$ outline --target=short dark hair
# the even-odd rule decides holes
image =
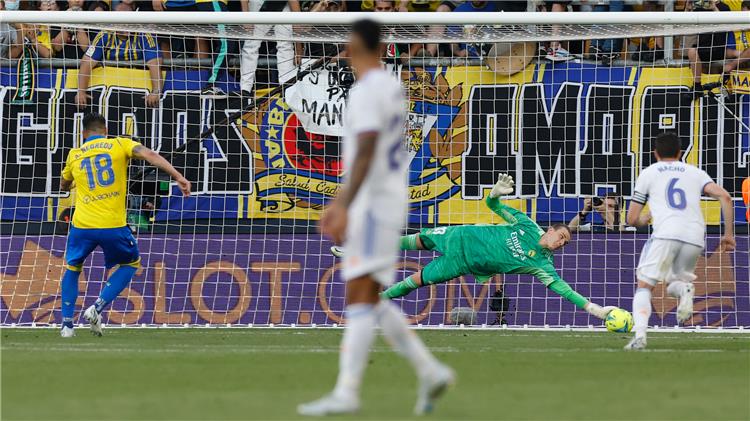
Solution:
[[[681,150],[681,144],[680,139],[675,132],[665,132],[658,135],[657,136],[654,143],[654,149],[661,158],[678,158]]]
[[[556,231],[562,229],[564,229],[568,231],[569,235],[573,236],[572,235],[572,232],[570,228],[567,224],[563,223],[555,223],[550,226],[550,228],[554,229]]]
[[[84,116],[83,121],[83,126],[84,130],[94,131],[99,130],[106,127],[106,120],[101,114],[97,113],[89,113]]]
[[[353,34],[356,34],[363,42],[366,49],[371,52],[377,52],[380,46],[381,38],[381,25],[373,20],[369,19],[363,19],[354,22],[351,29]]]
[[[746,0],[741,3],[741,9],[750,9],[750,1]]]

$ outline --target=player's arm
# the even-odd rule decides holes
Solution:
[[[139,144],[132,149],[132,157],[146,161],[150,164],[170,175],[177,183],[184,196],[190,196],[191,183],[163,157],[156,152]]]
[[[514,180],[510,175],[503,173],[498,175],[498,180],[492,189],[486,200],[486,204],[493,212],[501,217],[509,224],[515,224],[521,220],[530,220],[525,213],[509,206],[502,204],[498,197],[512,194],[514,191]]]
[[[151,81],[151,90],[144,98],[147,106],[152,107],[157,107],[163,87],[163,83],[161,70],[162,60],[162,56],[157,42],[153,35],[149,34],[142,34],[142,42],[144,50],[143,54]]]
[[[635,227],[639,227],[648,226],[651,219],[651,215],[648,211],[644,212],[645,205],[641,203],[636,202],[636,199],[632,199],[628,211],[626,219],[627,224]]]
[[[87,107],[90,96],[87,92],[90,83],[90,79],[93,69],[97,64],[99,63],[87,55],[84,55],[79,64],[78,83],[78,92],[76,96],[76,102],[79,107]]]
[[[69,191],[72,189],[73,181],[74,180],[67,180],[63,178],[61,178],[60,185],[60,190],[63,191]]]
[[[645,170],[637,180],[632,199],[626,217],[627,224],[636,227],[648,226],[651,216],[649,212],[644,212],[644,207],[648,200],[649,177],[646,174]]]
[[[724,234],[721,240],[721,245],[725,251],[729,251],[734,250],[736,244],[734,237],[734,207],[731,196],[724,188],[713,182],[710,182],[704,186],[703,193],[708,196],[720,201],[721,208],[724,221]]]
[[[352,203],[359,191],[370,169],[373,158],[376,148],[378,136],[378,132],[366,132],[359,135],[357,140],[358,146],[358,150],[353,165],[349,183],[342,191],[340,196],[341,203],[346,209]]]
[[[71,158],[71,154],[69,154],[66,160],[66,163],[61,174],[60,187],[60,191],[70,191],[72,188],[74,179],[72,173]]]
[[[603,307],[594,303],[574,290],[567,282],[563,280],[553,268],[548,268],[544,269],[540,268],[534,270],[534,275],[552,291],[573,304],[577,307],[586,311],[590,314],[600,319],[605,319],[608,313],[617,307],[609,306]]]
[[[339,245],[343,242],[347,224],[347,213],[349,207],[356,197],[370,169],[373,158],[375,154],[378,137],[378,132],[371,130],[367,130],[359,134],[357,138],[358,148],[351,170],[349,181],[326,209],[320,220],[320,229],[321,233],[328,235]]]
[[[104,59],[105,36],[105,32],[101,31],[94,39],[85,53],[79,64],[78,83],[78,92],[76,96],[76,102],[79,107],[87,107],[90,96],[87,92],[90,84],[90,80],[93,69]]]

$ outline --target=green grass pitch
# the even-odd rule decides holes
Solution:
[[[296,404],[314,399],[329,391],[335,380],[340,329],[110,329],[102,339],[90,336],[87,329],[78,329],[78,337],[63,341],[53,329],[2,329],[2,419],[97,419],[170,419],[193,420],[220,419],[294,419]],[[629,354],[620,349],[627,342],[624,335],[597,333],[445,330],[418,332],[438,357],[456,369],[459,379],[428,419],[515,419],[750,420],[750,334],[659,333],[649,336],[649,351]],[[410,419],[417,385],[410,367],[382,342],[377,342],[371,357],[363,388],[363,404],[359,419]]]

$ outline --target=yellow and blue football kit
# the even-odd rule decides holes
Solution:
[[[161,53],[156,38],[150,34],[127,34],[127,36],[118,36],[116,32],[108,31],[103,31],[96,35],[88,49],[85,55],[98,62],[105,60],[113,60],[122,61],[143,60],[147,62],[153,59],[161,57]]]
[[[130,281],[141,262],[136,241],[126,223],[127,175],[128,164],[133,155],[133,150],[141,144],[130,139],[119,137],[89,136],[81,146],[70,151],[62,175],[63,180],[75,182],[76,192],[75,210],[67,241],[65,256],[67,268],[62,281],[62,308],[63,324],[72,327],[73,314],[78,292],[78,278],[85,260],[97,246],[103,250],[106,268],[121,265],[109,278],[95,304],[98,313],[116,297]]]
[[[66,263],[71,270],[79,270],[87,256],[99,245],[104,252],[106,268],[121,264],[136,265],[139,260],[139,254],[135,240],[126,224],[127,172],[128,164],[133,155],[133,149],[141,144],[130,139],[121,137],[107,138],[103,136],[92,136],[84,140],[83,146],[70,150],[62,175],[63,179],[76,182],[76,203],[66,249]]]

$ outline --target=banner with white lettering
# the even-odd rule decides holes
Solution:
[[[341,76],[346,69],[339,70],[335,68],[310,73],[301,80],[290,87],[285,92],[285,101],[298,117],[302,125],[307,132],[324,135],[343,136],[343,114],[349,87],[342,83]]]

